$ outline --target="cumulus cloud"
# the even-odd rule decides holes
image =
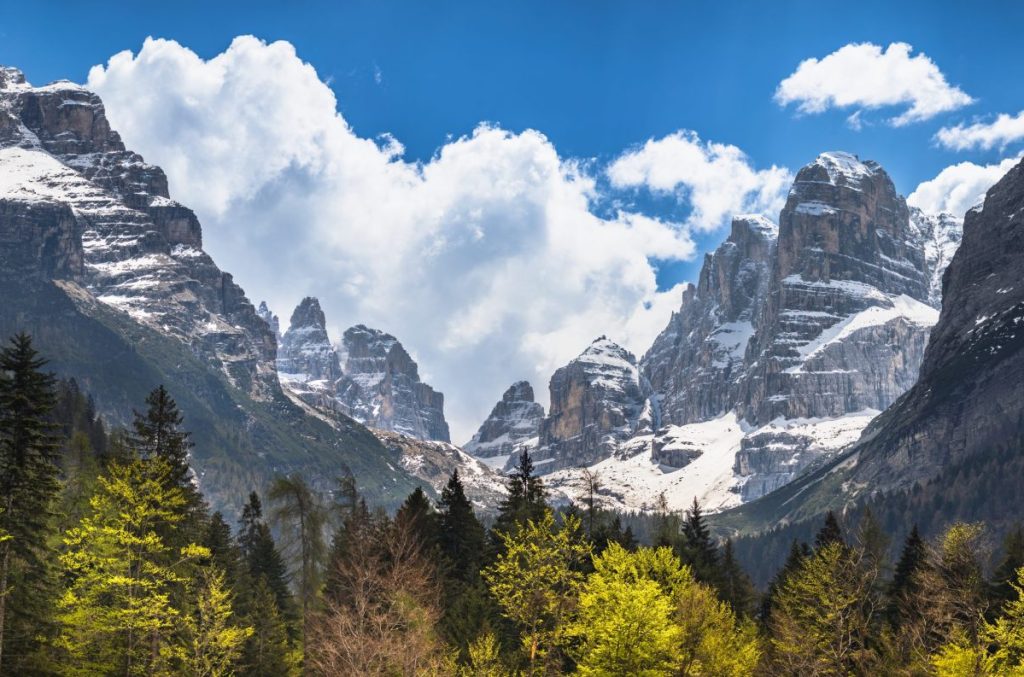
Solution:
[[[319,296],[334,334],[359,321],[397,335],[419,362],[426,380],[446,393],[446,410],[458,442],[468,438],[510,382],[528,377],[543,396],[550,374],[602,333],[638,352],[645,350],[680,301],[680,288],[658,291],[651,260],[687,260],[696,254],[688,225],[624,211],[608,215],[594,206],[602,197],[588,166],[562,157],[543,134],[531,130],[515,133],[485,124],[441,146],[428,162],[406,162],[398,139],[362,139],[341,116],[333,92],[285,41],[267,44],[253,37],[239,37],[222,53],[206,61],[174,41],[147,39],[139,53],[123,52],[91,70],[87,84],[104,99],[112,125],[120,131],[127,145],[167,171],[173,197],[196,209],[204,225],[205,243],[222,267],[236,274],[254,300],[266,299],[285,321],[302,295]],[[700,165],[730,178],[721,191],[741,190],[743,200],[713,194],[710,181],[691,173],[657,181],[688,186],[695,205],[694,225],[707,229],[738,205],[765,205],[775,199],[785,171],[751,172],[739,150],[685,137],[704,159]],[[625,185],[636,175],[637,160],[626,155],[618,166]]]
[[[802,61],[795,71],[779,84],[774,99],[783,106],[795,103],[799,112],[809,114],[821,113],[831,108],[875,109],[892,106],[907,106],[906,111],[888,120],[894,127],[929,119],[940,113],[957,109],[972,103],[973,99],[958,87],[950,85],[935,63],[922,52],[911,57],[912,47],[905,43],[892,43],[883,51],[881,46],[869,43],[846,45],[821,59],[811,58]],[[861,122],[858,115],[851,126],[858,129]]]
[[[960,150],[966,150],[974,148],[989,149],[996,147],[1004,147],[1011,143],[1024,139],[1024,110],[1014,116],[1002,113],[992,122],[979,122],[969,125],[960,124],[953,127],[944,127],[937,132],[936,139],[941,145],[951,149]]]
[[[693,208],[686,224],[697,230],[708,231],[717,229],[733,215],[743,213],[761,213],[776,221],[794,176],[786,169],[774,166],[768,169],[755,170],[744,153],[734,145],[702,141],[693,131],[680,131],[657,140],[650,139],[641,147],[624,153],[608,167],[607,173],[614,187],[643,187],[656,193],[676,193]]]
[[[933,179],[922,182],[907,199],[909,205],[931,213],[948,212],[960,218],[972,207],[982,202],[988,189],[1006,174],[1022,157],[1008,158],[996,164],[980,165],[970,162],[964,162],[946,167]]]

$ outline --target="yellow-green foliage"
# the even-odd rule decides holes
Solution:
[[[64,536],[66,551],[61,557],[66,578],[72,581],[59,602],[58,619],[62,630],[57,644],[67,652],[69,659],[64,665],[68,674],[170,674],[182,655],[182,649],[171,640],[181,621],[179,611],[171,605],[171,594],[187,580],[179,569],[190,560],[210,555],[204,548],[193,545],[173,554],[156,531],[171,526],[180,522],[185,499],[181,491],[165,482],[171,468],[161,458],[111,465],[109,476],[99,478],[99,488],[90,501],[90,513]]]
[[[189,675],[196,677],[215,677],[232,674],[233,666],[241,655],[244,641],[254,632],[252,627],[239,628],[231,623],[232,614],[231,593],[226,589],[223,574],[213,569],[205,568],[199,571],[199,583],[193,612],[184,618],[184,633],[185,661]]]
[[[936,673],[942,677],[951,677],[963,675],[1019,677],[1024,675],[1024,568],[1017,570],[1017,581],[1011,584],[1017,594],[1017,599],[1008,603],[1000,617],[993,623],[984,623],[980,635],[980,643],[972,643],[965,633],[959,633],[939,650],[932,660]]]
[[[541,520],[530,520],[511,534],[500,534],[506,549],[504,554],[482,573],[505,616],[515,622],[521,630],[526,658],[532,668],[538,664],[553,662],[564,641],[566,623],[573,609],[578,591],[583,579],[578,567],[590,552],[590,546],[581,539],[579,518],[568,516],[561,528],[556,528],[552,512],[548,509]]]
[[[492,631],[484,631],[468,646],[468,663],[460,668],[460,677],[506,677],[511,674],[501,661],[499,642]]]

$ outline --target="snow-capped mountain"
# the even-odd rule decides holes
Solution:
[[[641,377],[635,356],[602,335],[576,358],[555,372],[550,381],[550,411],[540,424],[538,448],[534,455],[535,464],[541,472],[588,466],[615,454],[622,443],[639,433],[650,430],[656,419],[653,409],[653,400],[648,398],[649,388]]]
[[[828,152],[799,170],[777,226],[761,216],[736,217],[726,241],[706,258],[697,284],[684,290],[682,306],[639,363],[613,343],[599,342],[551,378],[551,411],[541,425],[538,468],[547,473],[549,486],[571,488],[578,480],[580,466],[602,472],[610,504],[628,508],[650,507],[661,490],[676,508],[697,497],[714,510],[765,495],[856,441],[867,424],[915,383],[930,330],[938,318],[936,287],[962,231],[953,217],[912,214],[881,166],[843,152]]]
[[[544,416],[544,407],[535,401],[533,387],[526,381],[518,381],[509,387],[470,441],[463,446],[464,450],[477,457],[491,459],[494,464],[501,464],[523,447],[534,449],[538,443],[541,422]]]
[[[392,431],[420,440],[450,441],[449,429],[443,413],[444,396],[420,380],[417,364],[396,338],[384,332],[359,325],[346,329],[337,348],[331,344],[326,327],[326,319],[317,299],[308,296],[294,309],[289,328],[282,337],[278,366],[282,384],[311,404],[339,411],[374,429]]]
[[[0,68],[0,300],[0,336],[27,330],[55,373],[75,379],[91,394],[100,412],[113,424],[125,424],[150,390],[163,383],[177,401],[196,443],[190,459],[203,490],[213,507],[233,515],[251,490],[262,488],[274,475],[301,471],[312,483],[329,489],[340,472],[353,472],[369,500],[395,505],[418,483],[403,468],[398,457],[355,420],[315,410],[281,389],[275,368],[276,339],[266,314],[259,314],[229,273],[220,270],[202,247],[202,228],[193,212],[170,198],[165,173],[128,149],[110,127],[100,98],[69,81],[33,88],[15,68]]]

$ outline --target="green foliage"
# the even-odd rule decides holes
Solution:
[[[191,544],[175,553],[159,534],[173,531],[182,520],[187,498],[170,480],[173,470],[167,460],[157,456],[111,467],[91,501],[91,513],[64,536],[66,551],[61,557],[67,579],[71,581],[58,605],[61,630],[59,645],[68,654],[73,671],[128,674],[163,674],[171,672],[183,657],[182,647],[173,641],[182,613],[171,605],[172,595],[188,581],[187,564],[209,556],[207,549]]]
[[[512,533],[517,527],[525,525],[529,521],[541,521],[548,508],[546,502],[546,493],[541,479],[535,474],[532,459],[528,450],[524,448],[520,454],[518,464],[508,476],[507,485],[507,494],[500,503],[493,531],[497,538],[496,544],[500,550],[504,541],[499,535]]]
[[[579,519],[567,518],[561,528],[556,528],[553,513],[547,510],[539,520],[529,520],[510,534],[498,532],[504,549],[496,562],[481,573],[506,616],[521,629],[524,658],[531,672],[558,664],[566,636],[567,622],[574,607],[583,576],[579,571],[579,565],[590,553],[590,547],[581,539]]]
[[[17,334],[0,353],[0,509],[0,531],[10,537],[0,542],[0,618],[0,669],[14,673],[31,669],[48,636],[52,634],[51,613],[56,590],[54,576],[55,554],[50,546],[55,530],[54,504],[59,488],[57,458],[59,442],[49,418],[55,403],[55,379],[41,370],[47,362],[40,358],[27,334]]]
[[[298,590],[304,624],[308,621],[310,612],[316,607],[327,551],[324,539],[324,532],[328,516],[328,511],[320,496],[305,480],[302,476],[294,474],[286,477],[278,477],[270,487],[268,498],[274,506],[272,516],[284,533],[292,535],[287,545],[291,549],[293,564],[297,570]]]
[[[214,567],[200,569],[193,584],[198,583],[193,611],[182,618],[184,641],[183,666],[186,673],[195,677],[218,677],[232,673],[241,655],[244,641],[253,635],[253,627],[239,627],[232,622],[233,611],[230,592],[226,588],[223,574]]]

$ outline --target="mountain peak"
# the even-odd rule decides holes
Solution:
[[[828,151],[820,154],[810,166],[819,166],[825,169],[832,185],[839,185],[843,183],[858,183],[862,180],[870,177],[882,169],[875,161],[863,161],[855,154],[842,151]]]
[[[321,329],[326,329],[326,319],[317,297],[307,296],[297,305],[292,314],[290,322],[290,330],[299,328],[310,327],[315,327]]]
[[[0,90],[7,89],[14,89],[27,88],[30,86],[26,81],[25,77],[22,71],[14,67],[4,66],[0,65]]]

